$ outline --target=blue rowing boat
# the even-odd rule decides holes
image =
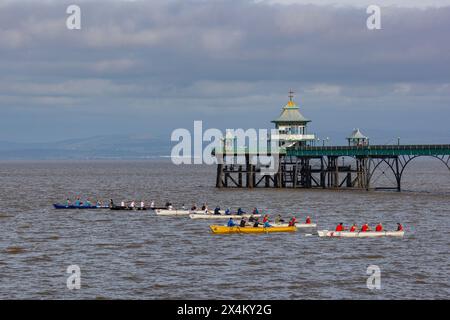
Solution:
[[[89,206],[83,205],[78,206],[76,205],[56,204],[53,204],[54,208],[57,209],[109,209],[109,207],[107,206],[99,206],[93,205]]]

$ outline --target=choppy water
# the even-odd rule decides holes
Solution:
[[[407,192],[343,192],[304,190],[218,190],[214,188],[215,168],[193,166],[177,167],[167,163],[151,161],[108,161],[48,162],[0,162],[0,298],[66,299],[79,298],[188,299],[346,299],[353,298],[370,299],[449,298],[450,288],[449,274],[450,172],[439,162],[419,162],[407,170],[404,183]],[[322,228],[332,228],[342,220],[345,224],[382,221],[386,227],[394,228],[397,221],[403,222],[407,232],[404,239],[381,238],[377,239],[321,239],[301,231],[295,234],[249,235],[216,236],[209,233],[207,221],[192,221],[187,218],[155,217],[149,212],[76,211],[54,211],[50,204],[78,194],[103,199],[138,199],[153,200],[161,204],[168,200],[176,204],[208,201],[211,205],[238,205],[249,209],[254,206],[273,212],[288,214],[295,212],[299,218],[309,214]],[[81,267],[81,289],[71,291],[66,288],[66,267],[75,263]],[[372,291],[366,288],[366,267],[377,264],[381,269],[381,289]]]

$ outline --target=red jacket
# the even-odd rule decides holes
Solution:
[[[369,230],[369,227],[367,225],[363,225],[361,229],[361,232],[365,232]]]
[[[375,231],[379,232],[383,231],[383,228],[381,224],[378,224],[376,227]]]
[[[340,232],[340,231],[344,231],[344,227],[341,225],[339,225],[337,226],[335,231]]]

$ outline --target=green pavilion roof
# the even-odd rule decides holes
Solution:
[[[311,121],[302,115],[299,111],[299,107],[291,100],[283,107],[283,109],[280,115],[277,119],[271,121],[271,122],[276,123],[285,123],[294,124],[296,123],[300,124],[304,124]]]

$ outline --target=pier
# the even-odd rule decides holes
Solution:
[[[296,104],[292,100],[292,91],[288,104],[284,107],[281,116],[273,121],[276,125],[278,132],[276,136],[280,147],[277,153],[267,154],[276,158],[276,169],[270,173],[266,173],[265,167],[254,163],[251,159],[259,156],[258,151],[244,148],[236,148],[231,152],[227,149],[215,150],[214,154],[218,161],[216,183],[216,188],[255,188],[259,187],[270,188],[305,188],[338,189],[343,188],[359,190],[367,190],[380,189],[401,191],[402,176],[406,167],[416,158],[426,156],[436,158],[444,164],[450,173],[450,144],[410,145],[370,145],[367,137],[363,135],[359,129],[355,129],[347,139],[348,146],[317,146],[319,140],[314,135],[307,132],[307,125],[309,121],[301,115]],[[381,170],[381,166],[389,172],[382,171],[383,174],[389,174],[392,178],[393,183],[389,185],[373,187],[375,173]],[[223,146],[230,144],[231,137],[226,137]]]

